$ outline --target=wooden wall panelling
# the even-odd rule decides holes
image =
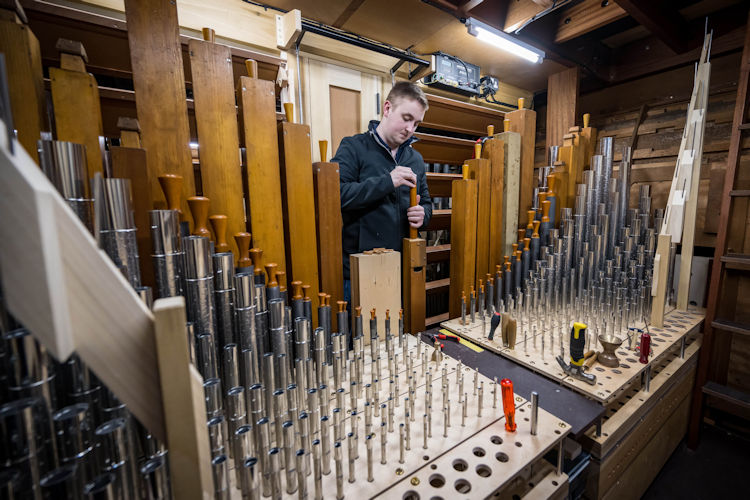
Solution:
[[[509,131],[520,134],[521,143],[520,160],[520,179],[519,186],[520,192],[519,196],[517,225],[524,224],[525,214],[531,208],[532,202],[534,183],[534,152],[536,136],[536,112],[529,109],[522,108],[506,114],[506,118],[510,120],[509,125]]]
[[[398,332],[398,312],[401,308],[401,282],[402,278],[401,269],[401,253],[391,250],[381,252],[350,254],[350,261],[352,312],[357,307],[362,307],[364,341],[367,346],[370,342],[370,329],[369,322],[371,309],[376,309],[378,334],[382,341],[385,337],[385,312],[389,309],[390,317],[390,332]]]
[[[33,159],[38,163],[37,144],[42,130],[47,128],[45,124],[45,109],[42,67],[39,42],[28,26],[17,21],[14,11],[0,10],[0,50],[5,56],[10,101],[13,117],[13,124],[17,131],[19,142]]]
[[[521,179],[522,171],[521,161],[522,156],[523,138],[518,132],[504,132],[495,135],[495,139],[503,141],[502,159],[500,159],[498,150],[498,161],[502,161],[504,166],[501,172],[494,173],[495,163],[493,159],[493,176],[503,176],[502,195],[499,202],[502,206],[501,241],[499,260],[493,264],[502,264],[504,255],[511,255],[513,243],[517,242],[518,217]],[[495,266],[489,269],[494,272]]]
[[[239,153],[239,140],[232,65],[230,49],[226,46],[209,41],[193,39],[188,44],[192,79],[195,114],[198,136],[202,194],[211,200],[210,213],[227,215],[227,240],[236,259],[239,251],[232,235],[246,230],[242,176]]]
[[[313,176],[315,200],[315,210],[317,233],[317,243],[319,267],[320,290],[332,296],[330,302],[333,306],[338,301],[344,300],[343,283],[342,222],[340,199],[340,184],[338,163],[316,162],[313,166]],[[332,314],[332,327],[336,332],[336,314]]]
[[[253,246],[263,249],[263,263],[276,262],[279,270],[286,271],[286,263],[284,239],[278,140],[276,120],[274,82],[242,77],[238,89],[238,98],[247,158],[248,198],[250,228],[253,238]]]
[[[283,218],[287,252],[287,273],[291,281],[301,281],[310,287],[308,294],[312,301],[313,324],[317,324],[317,316],[319,284],[317,243],[315,217],[315,203],[313,185],[313,176],[310,146],[310,130],[307,125],[283,122],[278,125],[281,166],[281,175]]]
[[[185,103],[185,76],[182,62],[176,4],[164,1],[124,0],[134,86],[137,95],[136,106],[142,133],[142,143],[147,152],[147,163],[154,203],[161,208],[166,206],[157,178],[163,174],[175,174],[183,176],[182,203],[182,216],[189,220],[190,214],[187,204],[187,198],[195,195],[196,191],[189,144],[190,138],[187,111]]]
[[[477,188],[476,231],[476,242],[475,271],[477,279],[483,279],[489,272],[489,262],[490,240],[498,235],[492,229],[490,225],[491,195],[491,162],[487,159],[471,159],[466,161],[468,173],[468,178],[476,181]],[[478,289],[478,285],[473,283]]]
[[[575,123],[577,112],[577,107],[579,83],[579,70],[577,66],[549,76],[548,81],[547,97],[546,144],[548,151],[550,146],[561,145],[564,136]]]
[[[61,54],[71,60],[71,66],[63,59],[61,68],[49,68],[51,91],[55,117],[56,139],[64,141],[69,141],[86,145],[86,156],[89,177],[93,177],[95,173],[103,173],[103,165],[102,154],[99,141],[99,136],[103,135],[100,101],[97,82],[93,75],[85,71],[84,61],[81,56],[69,54]]]
[[[449,313],[450,318],[460,317],[461,311],[461,299],[462,293],[466,293],[468,303],[470,290],[474,283],[475,275],[476,240],[477,218],[477,181],[469,179],[461,179],[453,182],[452,199],[452,207],[450,220],[451,236],[450,269]]]

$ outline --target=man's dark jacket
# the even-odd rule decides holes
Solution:
[[[341,205],[343,224],[342,234],[344,279],[350,279],[349,255],[378,247],[389,248],[400,251],[402,247],[402,238],[409,236],[409,225],[406,212],[410,204],[409,186],[394,188],[390,173],[397,165],[411,168],[417,176],[417,192],[420,196],[420,205],[424,207],[425,215],[423,226],[419,229],[425,229],[432,215],[432,205],[426,181],[425,168],[422,156],[410,146],[417,138],[412,138],[400,146],[395,160],[387,147],[374,132],[379,121],[370,121],[368,132],[344,138],[331,161],[339,163]]]

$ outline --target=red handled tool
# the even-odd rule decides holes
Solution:
[[[503,408],[505,416],[505,429],[510,432],[515,432],[516,428],[515,415],[515,406],[513,384],[510,379],[505,378],[501,380],[501,385]]]

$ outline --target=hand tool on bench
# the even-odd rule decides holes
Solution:
[[[571,327],[570,344],[570,364],[565,363],[561,356],[555,357],[565,373],[573,377],[584,381],[592,385],[596,384],[596,376],[594,375],[585,373],[583,369],[584,355],[584,346],[585,342],[587,325],[583,323],[577,322]]]

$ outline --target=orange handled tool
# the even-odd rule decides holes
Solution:
[[[505,416],[505,429],[510,432],[515,432],[516,428],[515,415],[515,406],[513,384],[510,379],[505,378],[501,380],[501,385],[503,408]]]

